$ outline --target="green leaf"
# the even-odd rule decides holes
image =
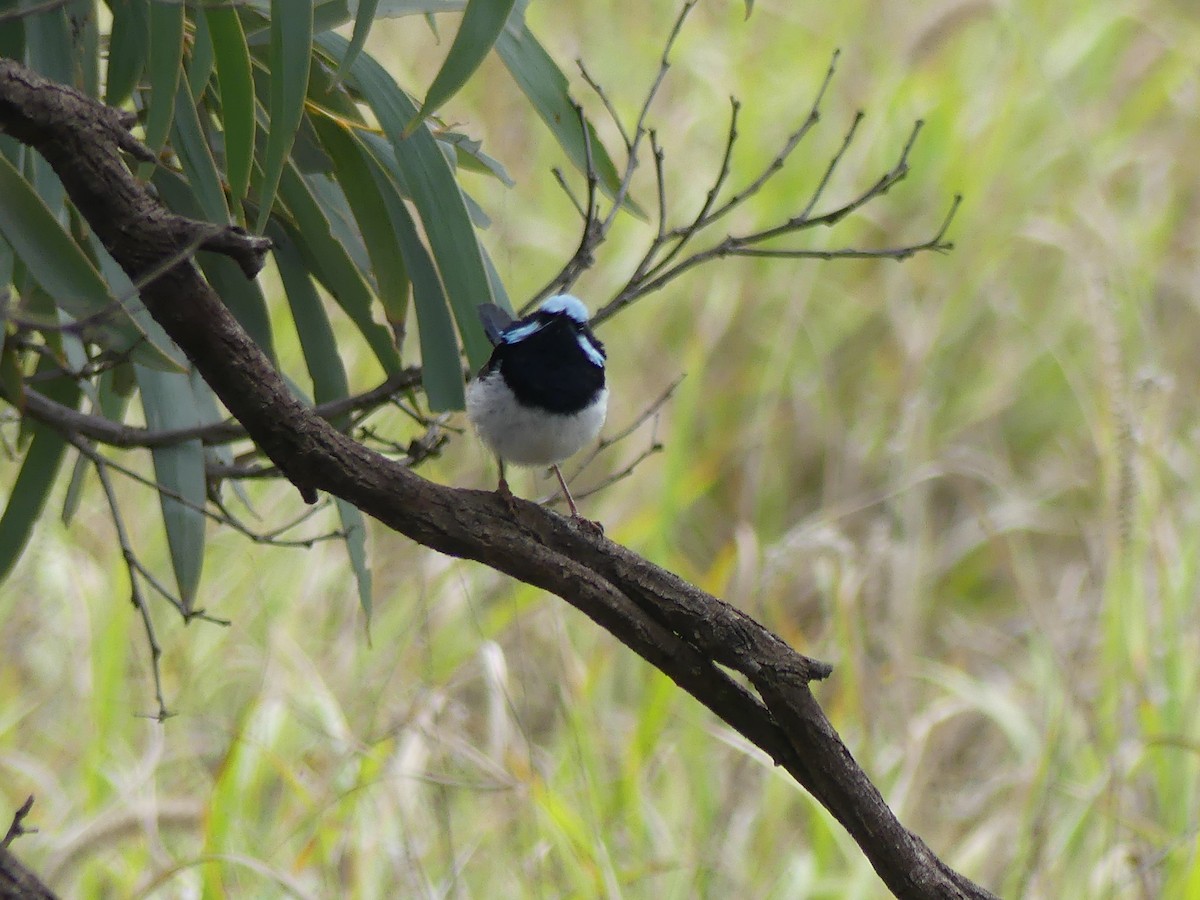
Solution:
[[[310,277],[305,260],[289,236],[276,226],[271,229],[271,236],[276,242],[276,259],[313,386],[313,402],[321,403],[349,396],[349,383],[338,351],[337,342],[323,305]],[[371,573],[366,554],[364,517],[353,505],[339,499],[336,503],[344,532],[348,554],[355,574],[361,605],[369,622],[373,606]],[[349,416],[331,422],[338,428],[345,429],[349,424]]]
[[[20,353],[13,335],[5,333],[0,348],[0,395],[20,413],[24,411],[25,399],[23,373]],[[0,334],[4,331],[2,322],[0,322]]]
[[[149,53],[149,0],[112,0],[109,4],[112,14],[112,26],[110,34],[105,102],[111,106],[119,106],[129,99],[141,79]]]
[[[523,22],[512,22],[502,33],[496,43],[496,49],[505,66],[576,168],[583,172],[587,171],[587,148],[590,144],[592,160],[601,189],[611,198],[615,198],[621,186],[616,168],[591,123],[587,122],[588,140],[586,146],[579,116],[571,101],[566,77]],[[640,217],[645,214],[627,196],[625,206]]]
[[[67,444],[60,434],[44,424],[25,420],[32,438],[29,442],[23,463],[12,486],[4,512],[0,519],[0,583],[6,578],[16,563],[28,541],[44,507],[62,462]],[[47,384],[44,390],[47,396],[74,409],[79,402],[80,392],[76,383],[70,380],[56,380]],[[52,371],[55,365],[44,356],[38,370]]]
[[[235,206],[239,210],[247,192],[252,168],[255,134],[254,94],[250,57],[240,18],[234,6],[206,6],[204,12],[212,39],[221,105],[221,119],[224,131],[225,162],[226,176]],[[239,221],[245,221],[239,213]]]
[[[24,17],[27,61],[31,68],[50,79],[74,86],[76,82],[74,66],[75,49],[64,9],[58,8]]]
[[[247,279],[237,264],[222,254],[200,254],[196,259],[207,279],[237,319],[267,356],[277,365],[277,358],[273,341],[273,333],[265,298],[257,280]],[[160,166],[155,171],[152,182],[171,210],[196,219],[202,215],[199,203],[188,184],[181,177]]]
[[[384,200],[392,226],[399,240],[412,282],[422,360],[422,378],[429,406],[434,411],[462,409],[465,405],[463,377],[454,327],[447,301],[434,264],[421,240],[407,207],[385,170],[372,157],[372,171],[379,195]]]
[[[437,134],[437,141],[453,148],[457,165],[463,169],[478,173],[491,175],[508,187],[513,187],[515,183],[501,162],[482,151],[482,142],[460,133],[443,130]]]
[[[151,97],[147,114],[144,143],[151,149],[157,152],[164,146],[172,124],[175,98],[182,70],[184,27],[184,4],[155,2],[149,6],[149,49],[148,72],[151,90]]]
[[[362,513],[350,503],[339,498],[334,498],[345,535],[345,543],[351,565],[355,575],[360,602],[369,628],[373,607],[373,596],[372,574],[367,556],[365,519]]]
[[[123,384],[124,378],[134,376],[126,374],[133,368],[128,364],[121,364],[100,374],[95,392],[98,399],[94,403],[94,410],[107,419],[114,422],[122,422],[132,391]],[[86,457],[79,455],[74,465],[63,503],[61,519],[64,525],[70,525],[81,503],[87,473],[92,470],[92,464]]]
[[[72,0],[65,9],[71,27],[74,50],[72,56],[76,69],[76,86],[89,96],[99,97],[99,73],[101,54],[97,4],[92,0]]]
[[[374,299],[359,270],[351,260],[344,245],[333,237],[326,212],[317,201],[305,180],[293,166],[289,165],[284,170],[279,192],[295,221],[295,232],[288,231],[314,273],[358,328],[386,372],[395,373],[402,367],[391,333],[373,318]]]
[[[206,15],[193,15],[194,30],[191,51],[185,73],[192,90],[191,98],[193,103],[199,103],[211,77],[215,66],[215,51]]]
[[[276,244],[275,257],[313,387],[313,401],[318,404],[349,396],[349,384],[329,318],[311,277],[306,260],[294,240],[294,235],[273,224],[269,232]],[[345,428],[349,423],[348,416],[332,423],[339,428]]]
[[[272,0],[270,28],[270,67],[269,108],[270,122],[265,153],[261,162],[262,176],[259,193],[259,211],[255,230],[261,233],[269,217],[290,150],[302,121],[308,84],[313,32],[313,0]]]
[[[176,111],[172,131],[173,144],[189,183],[201,207],[205,219],[210,222],[224,224],[230,222],[229,213],[219,173],[205,136],[187,76],[182,74],[175,103]]]
[[[347,71],[361,51],[369,34],[380,0],[360,0],[355,17],[355,22],[349,46],[334,76],[334,85],[339,84]]]
[[[405,139],[403,129],[416,113],[415,106],[383,68],[369,54],[361,54],[351,68],[351,78],[372,108],[388,136],[393,152],[391,156],[400,189],[412,198],[427,236],[469,360],[473,367],[482,366],[492,350],[477,319],[477,305],[491,301],[492,295],[476,236],[451,166],[428,130],[422,127]],[[318,44],[335,59],[340,59],[347,47],[346,39],[331,33],[318,37]]]
[[[168,545],[181,601],[185,613],[193,610],[204,558],[205,521],[202,511],[206,501],[205,454],[201,441],[196,439],[168,447],[152,448],[152,456],[157,484],[167,492],[160,491],[159,497]],[[137,365],[135,370],[147,427],[153,431],[205,425],[196,404],[191,381],[187,374],[161,372]]]
[[[351,134],[339,123],[324,116],[315,116],[313,121],[322,143],[334,163],[336,176],[355,218],[369,257],[377,294],[384,308],[387,319],[396,335],[403,332],[407,309],[410,284],[403,255],[384,200],[367,164],[368,156]],[[394,192],[395,188],[389,183],[389,188]]]
[[[389,18],[413,15],[430,15],[439,13],[460,12],[467,6],[467,0],[381,0],[377,14],[377,18]]]
[[[432,111],[438,109],[460,89],[477,69],[496,42],[514,5],[515,0],[469,0],[462,21],[446,58],[434,79],[418,114],[406,128],[406,135],[411,134]]]
[[[101,272],[121,306],[144,336],[145,347],[137,346],[132,355],[133,361],[164,371],[179,372],[186,371],[189,365],[185,355],[147,310],[131,280],[111,256],[93,232],[88,235],[88,243],[98,263]]]
[[[6,158],[0,157],[0,195],[5,199],[0,205],[0,231],[33,278],[54,300],[59,307],[77,320],[89,320],[88,334],[118,353],[130,352],[141,361],[161,367],[176,367],[163,350],[146,340],[146,333],[129,318],[101,275],[80,247],[63,228],[39,196]]]

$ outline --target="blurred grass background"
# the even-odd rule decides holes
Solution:
[[[708,1],[688,21],[652,121],[666,148],[671,209],[685,219],[710,185],[725,137],[730,93],[744,103],[732,185],[752,178],[804,118],[835,47],[844,51],[818,127],[776,179],[740,213],[734,231],[773,223],[801,209],[858,108],[868,116],[827,197],[845,200],[891,167],[916,118],[926,120],[907,181],[807,247],[886,246],[923,240],[935,231],[954,192],[964,193],[952,254],[897,262],[723,261],[684,277],[607,324],[615,431],[685,373],[655,430],[665,449],[584,504],[614,538],[747,610],[805,652],[837,666],[816,692],[837,728],[899,815],[948,862],[1008,898],[1200,897],[1200,628],[1197,621],[1197,286],[1200,273],[1200,19],[1184,0],[797,4],[760,0],[746,23],[741,4]],[[168,703],[181,714],[161,726],[136,714],[154,709],[147,654],[98,490],[69,532],[48,517],[0,598],[0,806],[12,810],[32,791],[37,835],[20,838],[15,850],[70,897],[881,897],[887,894],[846,834],[808,796],[676,688],[560,601],[377,530],[371,535],[377,606],[368,646],[349,568],[335,544],[285,551],[213,531],[201,595],[209,612],[234,620],[228,630],[159,617]],[[467,127],[518,181],[513,191],[480,177],[468,187],[494,220],[485,241],[514,300],[535,291],[575,249],[578,221],[548,170],[563,161],[497,65],[490,65],[442,115]],[[532,6],[531,24],[563,66],[580,56],[628,116],[648,86],[676,8],[606,1]],[[375,30],[371,45],[406,85],[427,84],[447,47],[412,19]],[[594,309],[620,288],[650,231],[625,222],[577,288]],[[480,446],[464,435],[422,474],[449,483],[488,487],[496,473]],[[129,484],[124,492],[147,563],[165,572],[155,499]],[[646,427],[579,476],[581,489],[620,468],[652,439]],[[281,521],[300,507],[292,491],[273,485],[252,491],[259,509]],[[370,360],[346,344],[360,387],[376,382]],[[527,497],[551,492],[541,475],[518,475],[513,486]],[[651,181],[638,179],[638,196],[652,209]],[[572,69],[576,95],[601,111]]]

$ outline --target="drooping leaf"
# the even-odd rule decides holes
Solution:
[[[76,70],[74,84],[89,96],[99,96],[100,36],[97,5],[91,0],[70,0],[65,9],[71,29],[74,51],[72,55],[73,64]]]
[[[139,360],[161,367],[174,368],[175,364],[162,350],[146,339],[146,333],[132,321],[88,257],[60,224],[31,186],[5,158],[0,158],[0,195],[5,199],[0,205],[0,230],[33,279],[74,319],[88,321],[88,332],[116,352],[131,352]]]
[[[566,78],[557,65],[522,21],[511,21],[496,41],[496,50],[507,69],[576,168],[586,173],[588,146],[600,188],[611,198],[615,198],[620,188],[620,179],[615,166],[591,123],[587,123],[588,140],[586,144],[578,113],[572,103]],[[643,215],[639,207],[627,196],[625,206],[637,215]]]
[[[224,224],[229,222],[229,213],[219,173],[203,130],[187,76],[181,75],[175,106],[176,112],[172,129],[172,142],[189,183],[200,204],[206,220],[215,223]]]
[[[68,445],[62,436],[48,425],[26,419],[22,422],[31,435],[22,465],[8,495],[8,500],[0,520],[0,583],[10,573],[24,549],[40,516],[56,478]],[[52,399],[72,409],[78,404],[81,392],[74,380],[57,379],[46,384],[42,390]],[[38,370],[50,373],[54,368],[53,362],[44,356]]]
[[[159,499],[174,573],[184,611],[193,610],[204,560],[205,522],[202,510],[206,501],[205,457],[201,440],[195,439],[171,446],[152,448],[152,456],[156,482],[160,486]],[[196,404],[189,375],[182,373],[168,373],[137,366],[135,370],[147,427],[156,430],[192,427],[204,424]]]
[[[272,0],[270,27],[270,64],[269,109],[270,121],[265,152],[261,164],[262,178],[259,191],[259,211],[255,230],[261,233],[270,215],[280,180],[302,120],[308,84],[313,32],[313,0]]]
[[[477,69],[496,42],[514,5],[515,0],[470,0],[448,54],[429,89],[417,115],[406,129],[406,134],[411,134],[431,112],[441,108],[466,82]]]
[[[93,402],[93,411],[113,422],[122,422],[133,389],[125,381],[133,378],[131,364],[121,364],[100,374],[95,392],[98,399]],[[77,459],[64,497],[61,519],[64,525],[70,525],[82,499],[87,474],[92,468],[91,461],[81,455]]]
[[[294,236],[273,225],[269,234],[276,243],[276,260],[313,388],[313,401],[318,404],[348,396],[349,384],[329,318],[311,276],[307,261],[294,240]],[[348,423],[348,419],[332,423],[339,428]]]
[[[191,49],[184,74],[191,88],[192,103],[198,103],[208,86],[215,67],[215,50],[206,16],[201,15],[192,16],[193,27]]]
[[[359,509],[341,498],[334,498],[345,536],[344,540],[352,569],[355,575],[360,604],[363,611],[369,628],[373,610],[373,593],[372,574],[367,554],[366,543],[366,527],[365,518]]]
[[[292,236],[309,267],[359,329],[386,372],[395,373],[402,367],[390,331],[375,320],[373,314],[374,301],[369,288],[358,269],[351,260],[344,246],[332,236],[328,218],[303,178],[293,165],[285,168],[280,187],[281,196],[295,221],[296,229]]]
[[[345,55],[339,65],[334,78],[334,84],[339,83],[343,77],[343,73],[350,67],[363,48],[375,18],[379,0],[359,0],[357,10],[355,14],[355,22],[349,46]]]
[[[338,352],[336,339],[321,300],[311,280],[305,260],[289,235],[274,226],[270,234],[277,244],[276,259],[313,386],[313,402],[321,403],[345,397],[349,394],[348,380]],[[361,513],[350,504],[338,499],[337,504],[349,557],[355,573],[361,607],[369,620],[373,608],[371,574],[366,555],[365,538],[365,523]],[[331,422],[335,427],[344,428],[349,424],[348,416]]]
[[[74,67],[75,53],[65,9],[59,7],[28,16],[24,18],[26,53],[30,66],[48,78],[74,86],[77,82]]]
[[[461,133],[442,130],[435,135],[440,143],[451,146],[454,150],[457,165],[466,170],[493,176],[508,187],[513,187],[515,183],[502,163],[482,151],[482,143]]]
[[[258,281],[248,279],[234,261],[226,256],[214,254],[200,254],[197,260],[207,279],[239,322],[273,363],[277,361],[272,328],[265,298]],[[174,211],[192,218],[199,218],[202,214],[199,203],[189,185],[177,175],[160,166],[154,173],[153,183],[169,207]]]
[[[382,196],[367,164],[367,157],[360,145],[342,125],[324,116],[316,116],[313,121],[323,145],[333,161],[337,178],[355,218],[369,257],[377,294],[383,306],[389,323],[396,333],[403,333],[410,284],[403,255]]]
[[[0,320],[0,334],[3,334],[3,340],[0,344],[0,396],[20,412],[24,411],[25,402],[24,383],[20,352],[13,335],[4,333],[3,322]]]
[[[105,102],[112,106],[119,106],[128,100],[142,77],[149,54],[149,0],[112,0],[109,5],[112,13],[112,27],[110,35]]]
[[[147,114],[144,143],[156,152],[164,146],[174,117],[174,104],[182,69],[185,9],[183,4],[154,2],[149,6],[149,32],[148,73],[151,90],[151,97]]]
[[[212,39],[221,105],[221,119],[224,130],[225,174],[235,206],[240,211],[240,202],[245,198],[251,175],[255,135],[254,96],[250,57],[240,18],[234,6],[207,5],[204,9]],[[239,221],[245,220],[239,211]]]
[[[490,354],[491,348],[477,319],[476,310],[479,304],[491,301],[491,291],[473,227],[452,169],[430,132],[424,126],[405,139],[404,128],[417,112],[414,104],[376,60],[367,54],[361,54],[351,68],[350,77],[375,112],[388,137],[401,190],[412,198],[427,236],[469,360],[473,367],[482,366]],[[348,42],[339,35],[329,33],[318,37],[318,44],[336,60],[342,58]]]
[[[372,172],[379,195],[385,203],[392,227],[400,243],[412,282],[422,363],[422,379],[430,409],[434,411],[461,409],[465,404],[463,375],[453,323],[445,294],[435,266],[419,236],[415,223],[385,169],[372,157]]]
[[[183,372],[189,367],[186,356],[151,315],[144,305],[135,287],[129,277],[103,246],[92,232],[88,237],[88,244],[98,264],[100,271],[120,305],[144,335],[148,347],[135,349],[131,359],[144,365],[166,371]]]

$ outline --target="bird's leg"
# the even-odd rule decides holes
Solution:
[[[552,468],[557,478],[569,507],[572,518],[579,519],[581,518],[575,503],[559,468],[555,463]]]
[[[497,492],[507,507],[510,513],[515,516],[518,512],[514,496],[509,486],[505,476],[505,465],[503,459],[497,457],[499,469],[499,480]]]

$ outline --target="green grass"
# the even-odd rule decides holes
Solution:
[[[799,209],[858,108],[869,114],[830,196],[841,199],[889,167],[917,116],[927,121],[907,182],[812,245],[890,244],[927,237],[958,190],[965,195],[950,255],[895,262],[723,262],[684,278],[603,329],[612,356],[613,426],[629,421],[677,375],[687,376],[656,427],[666,450],[585,504],[614,537],[753,613],[803,651],[837,665],[818,693],[835,725],[904,820],[950,863],[1007,897],[1200,897],[1200,631],[1196,631],[1200,529],[1196,334],[1199,26],[1180,3],[800,4],[760,0],[744,25],[739,4],[704,3],[684,32],[654,122],[663,138],[679,217],[701,199],[719,159],[731,92],[745,103],[734,183],[770,158],[805,114],[834,47],[844,51],[821,124],[776,181],[741,212],[736,229],[777,220]],[[154,709],[147,654],[98,490],[68,532],[49,518],[0,596],[0,809],[35,793],[34,834],[15,849],[68,896],[866,897],[885,893],[856,847],[811,799],[687,697],[562,603],[475,567],[429,554],[377,528],[370,539],[378,596],[368,647],[350,569],[334,543],[306,551],[263,548],[213,531],[201,603],[233,626],[181,625],[159,611],[167,696],[180,715],[161,726],[136,715]],[[535,290],[575,247],[576,221],[548,169],[561,161],[493,62],[443,115],[468,127],[519,181],[513,192],[480,179],[470,187],[494,220],[487,244],[514,298]],[[532,7],[534,26],[559,61],[582,55],[625,112],[641,98],[672,13],[612,2]],[[428,83],[444,50],[410,21],[373,39],[411,83]],[[620,285],[648,230],[627,223],[578,287],[594,306]],[[423,474],[476,487],[495,477],[482,449],[464,436]],[[168,571],[153,497],[126,484],[135,540],[157,572]],[[594,483],[645,446],[644,430],[580,478]],[[253,489],[258,509],[289,516],[299,503],[287,488]],[[365,355],[348,346],[344,358],[362,385],[375,377]],[[513,484],[523,494],[549,493],[549,481],[524,475]],[[281,338],[283,359],[300,372],[297,348]]]

